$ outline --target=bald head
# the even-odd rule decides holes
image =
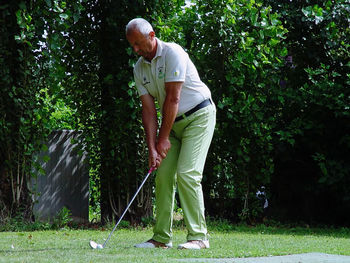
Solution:
[[[156,53],[157,47],[157,43],[153,29],[149,22],[142,18],[137,18],[132,20],[127,24],[126,29],[126,37],[135,52],[139,55],[145,58],[146,60],[151,61]]]
[[[143,35],[146,37],[148,37],[150,33],[150,32],[154,32],[152,27],[150,23],[146,20],[142,18],[134,18],[136,19],[132,19],[126,26],[126,35],[130,35],[128,34],[135,32],[133,31],[138,31]]]

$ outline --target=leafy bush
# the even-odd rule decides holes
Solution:
[[[283,96],[285,101],[277,133],[275,160],[276,170],[272,178],[272,209],[271,213],[281,220],[301,220],[331,224],[348,224],[350,219],[346,212],[350,207],[350,196],[348,190],[350,184],[349,177],[350,172],[349,113],[350,97],[349,82],[349,45],[346,40],[350,38],[350,6],[348,0],[334,1],[316,1],[308,0],[303,2],[295,1],[287,4],[268,1],[279,14],[289,32],[286,36],[286,42],[291,60],[288,66],[283,71],[285,79]]]
[[[204,80],[211,90],[218,109],[216,130],[208,158],[203,183],[207,210],[210,215],[251,222],[266,215],[256,194],[264,185],[270,206],[270,215],[282,220],[292,219],[346,224],[350,219],[346,212],[350,209],[349,179],[350,167],[349,107],[350,103],[349,45],[350,33],[349,21],[350,13],[349,0],[328,1],[308,0],[303,1],[241,0],[215,0],[195,1],[184,9],[185,1],[136,1],[131,8],[129,1],[91,2],[86,0],[78,2],[36,0],[32,3],[17,0],[0,6],[1,18],[8,25],[0,29],[0,65],[1,85],[0,108],[0,218],[9,218],[21,212],[30,220],[32,206],[27,181],[30,177],[33,152],[39,150],[43,140],[52,128],[64,127],[83,130],[84,148],[88,152],[91,171],[90,181],[92,213],[101,212],[103,221],[121,214],[146,166],[147,154],[140,117],[140,105],[132,78],[132,66],[136,59],[124,36],[124,26],[134,16],[142,16],[152,21],[160,38],[179,43],[186,48]],[[152,216],[152,188],[148,184],[136,202],[143,204],[142,208],[134,206],[129,217],[135,221]]]
[[[265,215],[256,193],[263,185],[270,202],[270,215],[285,220],[287,215],[292,219],[326,218],[326,214],[316,210],[325,207],[330,208],[332,202],[348,207],[350,198],[346,190],[349,185],[349,124],[349,44],[344,40],[349,39],[349,0],[335,2],[329,1],[321,3],[312,0],[287,2],[266,1],[197,1],[183,13],[166,21],[158,21],[158,28],[163,38],[180,43],[187,48],[198,69],[203,80],[209,85],[218,108],[217,126],[205,172],[204,184],[207,210],[211,216],[220,215],[237,221],[237,214],[243,219],[258,219]],[[333,210],[339,219],[344,217],[344,209]],[[336,194],[338,188],[342,194]],[[324,200],[327,195],[331,200]]]
[[[38,44],[35,24],[29,8],[24,1],[11,1],[11,3],[1,5],[1,19],[5,26],[1,26],[0,57],[0,84],[1,88],[0,103],[0,198],[2,202],[2,212],[9,216],[16,216],[20,210],[24,218],[29,219],[31,215],[31,203],[30,192],[27,186],[31,176],[32,155],[41,148],[43,139],[49,132],[47,120],[51,111],[45,108],[43,89],[45,84],[43,76],[40,72],[40,59],[36,59],[34,53],[40,48]]]
[[[42,222],[40,221],[32,222],[23,217],[23,212],[20,212],[18,215],[10,217],[6,217],[1,218],[0,232],[5,231],[14,231],[12,232],[21,231],[21,232],[26,231],[49,230],[59,229],[67,227],[72,227],[73,223],[71,211],[67,207],[63,207],[59,212],[56,217],[53,218],[52,221]]]
[[[189,52],[204,82],[209,86],[218,109],[216,129],[205,171],[204,186],[208,214],[225,216],[234,220],[238,220],[237,214],[243,219],[255,218],[261,216],[262,208],[255,194],[260,187],[269,184],[270,177],[274,170],[272,141],[276,120],[283,105],[282,92],[279,85],[280,69],[283,65],[287,50],[282,45],[286,31],[283,27],[277,15],[268,7],[264,6],[262,1],[227,1],[214,0],[210,1],[199,1],[194,5],[186,9],[185,13],[178,18],[160,23],[158,27],[162,37],[171,40],[177,37]],[[170,27],[176,23],[177,27]]]
[[[71,212],[67,207],[63,207],[58,213],[56,217],[54,218],[53,222],[53,226],[55,226],[59,228],[66,226],[71,222],[73,221],[72,217],[72,213]]]

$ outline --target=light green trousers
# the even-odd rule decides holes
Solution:
[[[216,119],[216,108],[213,104],[199,110],[187,117],[174,123],[170,136],[171,147],[166,157],[162,162],[157,171],[156,180],[156,221],[153,239],[159,242],[166,243],[170,242],[172,238],[172,233],[173,213],[175,193],[177,184],[179,196],[184,215],[184,219],[188,233],[187,240],[207,240],[207,227],[206,227],[204,202],[201,181],[206,158],[213,135]]]

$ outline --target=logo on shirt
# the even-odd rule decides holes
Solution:
[[[146,85],[150,83],[151,82],[146,80],[148,79],[144,76],[142,85]]]
[[[163,79],[165,77],[165,73],[163,67],[164,66],[160,66],[159,68],[158,66],[158,79]]]

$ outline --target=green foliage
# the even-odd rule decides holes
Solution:
[[[23,213],[21,212],[16,215],[11,217],[1,218],[0,232],[10,231],[13,232],[34,231],[43,230],[55,230],[63,228],[69,227],[73,224],[71,211],[64,206],[59,212],[56,217],[53,218],[51,222],[47,221],[45,222],[38,221],[34,222],[29,221],[23,217]]]
[[[53,226],[59,228],[61,228],[68,225],[71,221],[72,223],[72,214],[70,210],[66,207],[63,207],[58,213],[56,217],[54,218],[53,222]]]
[[[96,209],[100,198],[99,171],[101,164],[101,120],[102,116],[101,95],[101,84],[99,80],[99,73],[100,65],[98,53],[99,53],[99,25],[97,19],[97,15],[100,9],[97,9],[97,4],[90,1],[71,2],[61,1],[47,1],[47,3],[40,7],[41,13],[47,14],[47,18],[40,18],[49,21],[49,26],[44,28],[47,34],[47,52],[43,53],[50,62],[50,84],[49,93],[55,104],[54,111],[50,120],[55,121],[57,117],[61,123],[56,123],[60,128],[67,127],[82,131],[83,144],[79,146],[86,151],[89,157],[88,159],[90,170],[90,204]],[[63,113],[63,118],[58,115]]]
[[[278,217],[312,213],[318,218],[325,218],[325,214],[316,210],[319,205],[315,200],[326,204],[328,212],[346,220],[345,212],[350,208],[349,180],[350,166],[349,107],[350,103],[349,44],[349,0],[331,1],[306,0],[285,2],[268,0],[215,0],[195,1],[185,8],[185,1],[108,1],[18,0],[0,5],[0,29],[0,219],[16,216],[20,210],[26,218],[30,218],[32,204],[27,186],[32,167],[41,168],[33,162],[32,154],[41,149],[42,143],[51,130],[61,128],[81,130],[83,141],[81,147],[88,152],[90,169],[91,215],[102,212],[101,219],[107,221],[121,214],[147,169],[147,153],[140,115],[140,102],[134,86],[132,68],[137,59],[124,36],[125,25],[133,17],[143,17],[152,22],[160,39],[179,43],[188,51],[203,80],[210,88],[218,110],[216,130],[208,158],[203,184],[208,214],[253,222],[263,216],[261,202],[255,194],[263,186],[273,205],[272,213]],[[152,221],[152,189],[150,180],[136,201],[129,214],[132,221]],[[300,204],[288,207],[287,202]]]
[[[30,178],[33,153],[41,148],[42,141],[49,132],[47,122],[49,112],[44,106],[44,95],[42,91],[44,83],[34,52],[40,48],[36,38],[36,30],[31,7],[26,1],[11,1],[11,3],[1,6],[1,20],[6,26],[1,26],[1,38],[0,49],[1,53],[0,66],[1,91],[0,104],[0,197],[3,201],[4,208],[3,212],[10,217],[22,210],[24,218],[29,218],[31,214],[30,208],[31,204],[30,194],[27,188],[27,182]]]
[[[260,206],[255,204],[256,200],[255,193],[263,185],[268,185],[270,176],[274,172],[273,157],[273,136],[276,119],[283,105],[279,83],[280,75],[280,69],[283,64],[283,57],[288,53],[283,45],[284,36],[286,32],[277,15],[264,5],[262,1],[216,1],[200,1],[186,10],[184,14],[173,20],[177,23],[176,33],[159,28],[163,38],[172,39],[179,38],[183,45],[187,48],[199,71],[201,77],[211,90],[218,109],[216,130],[206,168],[206,177],[203,182],[209,209],[223,204],[222,200],[240,200],[236,205],[235,212],[230,206],[221,210],[230,210],[229,215],[233,219],[239,213],[241,218],[245,219],[257,217],[261,211]],[[175,23],[163,22],[168,25]]]
[[[72,49],[81,54],[82,47],[80,43],[70,36],[77,32],[80,33],[79,37],[90,34],[93,24],[85,21],[78,23],[81,19],[80,15],[85,9],[85,0],[78,3],[68,3],[64,1],[14,1],[1,7],[2,17],[7,26],[2,28],[1,43],[1,55],[2,92],[0,109],[1,113],[0,126],[1,130],[0,181],[3,188],[0,192],[8,211],[9,215],[16,214],[20,206],[26,206],[26,217],[30,217],[32,205],[26,181],[30,179],[32,167],[42,170],[32,157],[33,153],[39,151],[46,137],[53,129],[84,129],[85,146],[91,157],[92,175],[96,175],[97,163],[99,147],[96,137],[98,132],[96,115],[100,114],[97,107],[101,104],[95,95],[99,92],[95,87],[88,91],[90,95],[95,97],[89,100],[80,94],[85,94],[82,84],[87,88],[97,84],[96,61],[96,55],[83,54],[83,59],[71,53]],[[77,74],[70,68],[74,59],[75,67],[81,69]],[[89,64],[83,60],[94,60]],[[88,65],[91,70],[85,70]],[[79,76],[80,72],[85,77]],[[78,66],[78,62],[83,66]]]
[[[306,218],[310,221],[320,221],[335,224],[348,224],[349,218],[345,212],[350,206],[350,196],[348,191],[350,170],[349,149],[349,107],[350,103],[349,80],[349,49],[350,29],[349,25],[350,9],[349,0],[319,2],[310,0],[302,2],[280,3],[268,1],[279,14],[289,32],[286,36],[286,41],[290,57],[294,60],[288,62],[282,73],[286,81],[284,87],[284,106],[277,133],[280,141],[276,143],[276,149],[275,162],[279,169],[272,178],[275,208],[280,219],[289,217],[289,219],[301,217]],[[290,177],[289,186],[285,179],[286,175]],[[293,207],[288,207],[285,203],[293,203]]]
[[[203,182],[206,194],[207,210],[211,215],[218,214],[233,219],[239,214],[241,219],[247,219],[251,221],[262,216],[262,205],[255,194],[262,186],[266,186],[267,195],[276,203],[283,206],[275,206],[272,213],[281,214],[288,208],[281,197],[289,195],[290,203],[308,199],[294,196],[304,191],[311,201],[309,192],[313,184],[319,184],[315,196],[330,190],[341,189],[342,195],[337,197],[332,201],[349,204],[349,196],[345,189],[349,186],[349,138],[348,134],[349,128],[349,43],[349,0],[320,2],[308,0],[303,2],[293,1],[289,3],[270,1],[212,1],[199,1],[176,16],[164,21],[158,20],[158,29],[162,38],[179,43],[186,47],[200,72],[201,77],[211,89],[218,109],[216,130],[206,168],[206,176]],[[289,209],[295,216],[301,211]],[[293,176],[299,173],[305,178]]]
[[[11,218],[7,218],[2,220],[2,222],[0,226],[0,232],[12,232],[29,231],[48,230],[52,229],[52,225],[48,222],[30,222],[26,220],[23,219],[22,215],[18,215],[20,216],[14,216]]]
[[[11,182],[14,197],[18,191],[16,203],[20,203],[19,196],[21,186],[26,184],[24,178],[28,178],[32,166],[39,168],[32,161],[31,154],[40,149],[40,144],[51,130],[64,128],[82,131],[83,144],[81,146],[88,153],[90,168],[90,202],[95,212],[101,209],[104,218],[110,217],[114,214],[119,215],[128,201],[129,192],[134,190],[140,177],[144,175],[147,157],[142,129],[139,118],[140,102],[132,83],[132,69],[128,66],[130,57],[128,51],[129,46],[124,36],[125,25],[132,18],[141,15],[150,19],[151,14],[158,15],[152,10],[157,10],[161,16],[171,16],[185,1],[147,2],[137,1],[131,10],[129,1],[101,1],[97,2],[89,1],[35,0],[33,1],[14,1],[1,7],[1,14],[8,27],[1,27],[2,33],[1,38],[2,42],[1,49],[6,56],[1,58],[2,81],[5,81],[1,101],[1,158],[0,181],[4,187],[4,196],[11,196]],[[148,188],[144,194],[150,204],[152,189]],[[26,153],[24,164],[17,153]],[[14,198],[6,200],[6,206],[11,206]],[[149,203],[144,211],[152,211]],[[21,176],[15,174],[18,170]],[[13,145],[18,148],[12,150]],[[140,210],[136,214],[145,212]]]
[[[102,220],[110,219],[114,215],[120,216],[140,181],[147,171],[147,163],[148,157],[141,120],[141,104],[133,80],[132,66],[136,61],[136,56],[132,54],[130,46],[125,37],[125,26],[132,18],[143,17],[153,23],[152,16],[160,19],[165,16],[172,17],[180,8],[184,1],[137,1],[131,7],[129,1],[114,1],[110,3],[97,6],[102,10],[98,17],[101,22],[99,33],[101,37],[99,41],[101,67],[99,71],[99,77],[101,85],[101,104],[102,108],[100,137],[101,145],[101,204]],[[141,195],[137,197],[135,204],[128,215],[132,221],[140,221],[142,217],[148,217],[152,215],[152,180],[149,180],[142,191]]]

